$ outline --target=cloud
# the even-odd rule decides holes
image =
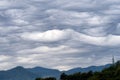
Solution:
[[[92,36],[97,36],[95,37],[99,36],[98,37],[107,35],[107,32],[105,32],[106,28],[107,27],[94,27],[96,28],[92,28],[86,29],[83,31],[84,33]]]
[[[10,56],[0,55],[1,59],[0,58],[0,62],[10,59]]]
[[[9,41],[8,39],[4,37],[0,37],[0,42],[1,44],[6,43],[10,42]]]
[[[1,10],[3,8],[4,8],[10,4],[5,0],[1,0],[0,3]]]
[[[107,23],[107,20],[106,22],[107,17],[105,18],[104,16],[100,16],[95,14],[91,12],[79,12],[71,11],[63,10],[53,9],[51,10],[47,10],[46,13],[50,15],[50,16],[46,19],[51,21],[49,22],[51,22],[55,25],[61,25],[62,24],[70,26],[81,26],[82,27],[81,25],[86,25],[84,27],[86,26],[90,26],[88,27],[93,26],[98,26],[99,24],[99,26]],[[54,23],[55,22],[57,23]]]
[[[5,68],[8,69],[8,65],[12,64],[8,61],[13,57],[5,55],[0,55],[1,59],[0,57],[0,61],[1,65],[0,63],[0,69],[3,69],[4,66],[4,70]]]
[[[93,33],[98,33],[98,35],[101,35],[101,36],[93,36],[77,32],[73,30],[68,29],[64,30],[51,30],[41,33],[38,32],[34,33],[24,33],[21,35],[21,39],[22,38],[26,40],[30,40],[44,42],[53,42],[63,40],[71,40],[69,39],[73,40],[82,41],[84,43],[93,44],[91,45],[106,46],[118,46],[120,44],[119,39],[120,41],[120,36],[114,35],[111,34],[107,35],[103,33],[102,36],[101,33],[99,32],[100,30],[99,28],[97,31],[96,27],[95,29],[92,29],[86,32],[89,34],[91,33],[95,34]],[[115,42],[114,43],[114,44],[111,43]]]
[[[68,46],[60,45],[62,46],[54,47],[43,46],[32,49],[27,49],[19,51],[18,53],[23,54],[29,53],[27,54],[33,53],[38,54],[36,53],[41,54],[46,54],[47,53],[53,55],[51,54],[55,55],[53,54],[59,54],[57,55],[61,54],[65,54],[76,53],[86,52],[88,50],[84,49],[81,49],[83,48],[79,49],[72,48]]]
[[[120,41],[120,36],[114,35],[109,35],[100,37],[96,37],[83,34],[79,34],[77,41],[78,40],[85,42],[83,43],[93,44],[91,45],[105,46],[118,46],[120,44],[119,39]],[[114,44],[113,45],[113,43],[114,43]]]
[[[26,67],[42,66],[44,67],[62,69],[60,70],[76,67],[85,67],[91,65],[100,65],[108,63],[112,62],[110,61],[111,55],[119,56],[115,59],[118,60],[120,55],[118,54],[120,49],[120,15],[119,17],[120,11],[120,1],[118,0],[106,0],[102,1],[98,0],[53,0],[55,1],[49,0],[0,0],[0,49],[1,65],[0,69],[6,69],[19,65]],[[104,63],[99,63],[102,62]],[[49,63],[51,64],[46,64]]]
[[[49,30],[45,32],[36,32],[28,33],[24,33],[21,35],[21,39],[22,38],[26,40],[40,41],[43,42],[53,42],[63,40],[69,39],[71,35],[70,31],[71,32],[70,30]]]

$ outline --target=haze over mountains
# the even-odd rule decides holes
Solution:
[[[87,72],[91,70],[92,71],[101,71],[101,70],[110,66],[110,64],[106,64],[108,65],[98,66],[92,66],[85,68],[74,68],[70,70],[66,71],[61,71],[54,69],[50,69],[41,67],[29,68],[24,68],[20,66],[13,68],[9,70],[4,71],[0,71],[0,80],[35,80],[35,78],[40,77],[44,78],[45,77],[57,77],[55,78],[59,79],[60,74],[64,72],[64,73],[68,74],[72,74],[78,72]]]

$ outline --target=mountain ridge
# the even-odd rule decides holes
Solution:
[[[80,67],[74,68],[66,71],[62,71],[65,72],[67,74],[73,74],[79,72],[83,72],[94,71],[92,72],[98,71],[98,72],[105,68],[109,67],[111,64],[105,64],[107,65],[97,66],[91,66],[83,68]]]
[[[108,65],[98,66],[91,66],[84,68],[79,68],[81,67],[71,69],[66,71],[60,71],[56,69],[52,69],[41,67],[37,67],[39,66],[32,68],[25,68],[21,66],[18,66],[8,70],[4,71],[0,71],[0,80],[35,80],[35,78],[39,77],[43,78],[48,77],[54,77],[58,79],[59,79],[59,78],[61,74],[61,73],[65,72],[63,73],[69,74],[73,74],[77,72],[87,72],[91,70],[92,71],[100,71],[104,68],[106,68],[110,66],[110,64],[106,64]]]

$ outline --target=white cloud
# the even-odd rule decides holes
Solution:
[[[82,66],[84,67],[88,65],[99,65],[96,63],[103,64],[104,64],[108,62],[106,57],[103,59],[98,58],[101,57],[113,54],[114,55],[119,55],[120,39],[120,15],[119,17],[120,11],[120,0],[106,0],[102,1],[98,0],[53,0],[55,1],[49,0],[0,0],[0,55],[4,55],[6,56],[0,56],[1,57],[1,65],[0,69],[10,68],[15,66],[20,65],[28,67],[39,66],[43,66],[53,68],[65,69],[75,67]],[[8,55],[13,58],[9,59],[8,58],[7,54]],[[52,62],[54,63],[47,64],[47,62]],[[90,56],[93,55],[98,55],[94,57]],[[105,62],[103,63],[99,63],[103,61]]]
[[[34,57],[30,56],[32,57],[26,57],[28,58],[24,57],[18,57],[16,58],[17,62],[15,63],[24,64],[25,64],[29,62],[29,64],[32,64],[40,62],[36,60],[35,61]]]
[[[113,35],[109,35],[100,37],[96,37],[83,34],[79,34],[79,36],[78,40],[85,42],[83,43],[93,44],[91,45],[105,46],[119,46],[120,42],[119,43],[120,39],[120,36]]]
[[[18,53],[23,54],[28,53],[28,54],[32,53],[39,54],[43,54],[41,55],[48,54],[46,53],[53,55],[51,54],[55,55],[54,54],[56,55],[63,54],[75,53],[80,52],[78,53],[87,52],[87,50],[85,49],[81,49],[83,48],[79,49],[72,48],[68,46],[60,45],[62,46],[54,47],[43,46],[32,49],[27,49],[19,51]]]
[[[63,40],[71,40],[69,39],[73,40],[82,41],[84,43],[95,45],[102,46],[118,46],[120,44],[119,39],[120,41],[120,36],[110,34],[108,35],[94,36],[89,35],[77,32],[73,30],[67,29],[65,30],[52,30],[41,33],[37,32],[38,33],[23,33],[21,36],[22,38],[26,40],[30,40],[44,42],[53,42]],[[96,30],[95,33],[99,34],[99,29],[98,31],[95,29]],[[91,31],[91,30],[87,32],[90,33],[91,33]],[[95,32],[93,31],[92,31],[93,34]],[[113,43],[115,44],[112,44]]]
[[[5,7],[10,5],[9,2],[8,2],[5,0],[1,0],[0,3],[0,7],[3,8],[7,8]]]
[[[99,36],[97,37],[102,36],[104,36],[108,33],[106,32],[105,31],[106,28],[104,27],[96,27],[94,28],[89,28],[84,30],[85,33],[92,36]]]
[[[52,10],[47,10],[46,13],[50,15],[47,19],[51,21],[51,23],[52,21],[54,25],[55,24],[59,25],[57,24],[61,25],[62,24],[72,26],[77,26],[86,25],[83,27],[87,26],[86,27],[90,26],[88,27],[93,26],[98,26],[99,24],[99,26],[107,23],[106,19],[108,18],[106,17],[97,15],[91,12],[80,12],[72,11],[64,10],[50,9]],[[57,23],[54,23],[55,22]]]
[[[10,56],[2,55],[0,55],[0,62],[5,61],[11,58]]]
[[[17,25],[25,25],[30,24],[26,21],[21,19],[17,19],[12,21]]]
[[[40,41],[43,42],[53,42],[63,40],[69,39],[71,36],[70,30],[49,30],[45,32],[38,32],[24,33],[22,34],[21,37],[22,38],[26,40]]]
[[[0,65],[0,70],[3,70],[4,68],[4,70],[12,68],[13,67],[10,67],[11,66],[10,62],[2,62]],[[8,66],[9,66],[9,67],[8,67]]]

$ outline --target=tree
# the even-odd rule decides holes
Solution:
[[[42,80],[56,80],[56,78],[52,77],[48,77],[50,78],[45,78]]]
[[[62,73],[60,77],[60,80],[66,80],[67,79],[67,75],[64,73]]]
[[[41,78],[37,78],[34,80],[44,80]]]
[[[37,78],[34,80],[55,80],[57,79],[53,77],[50,77],[46,78]]]

